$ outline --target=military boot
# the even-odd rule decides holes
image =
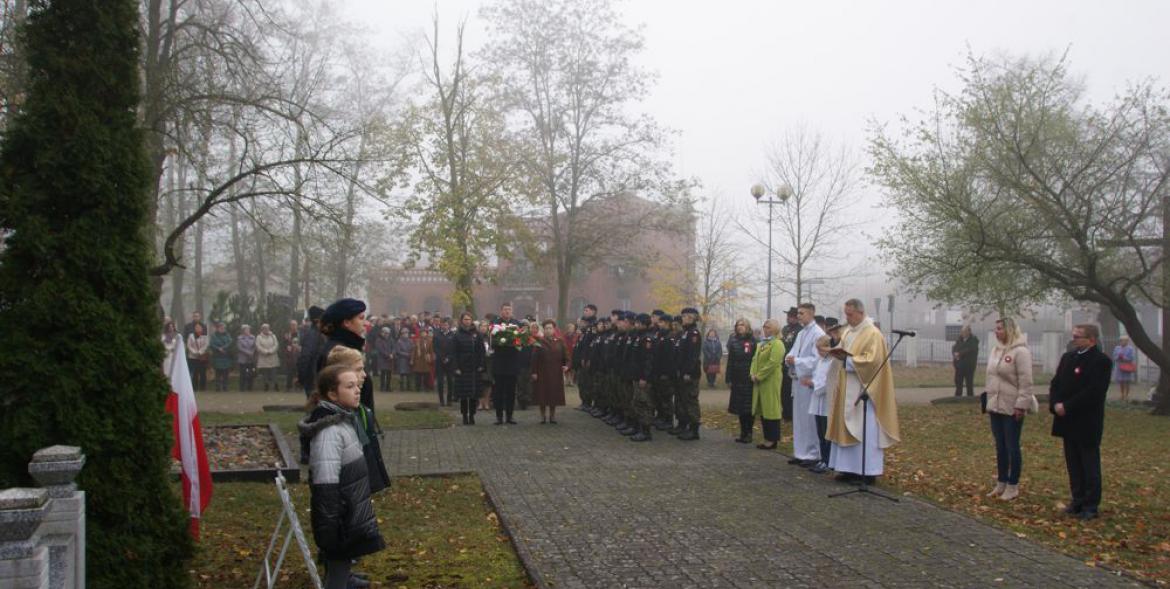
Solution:
[[[667,430],[668,434],[677,436],[686,431],[687,427],[686,422],[680,420],[677,425]]]
[[[673,425],[673,421],[669,421],[664,418],[659,418],[654,421],[653,426],[656,430],[663,431],[670,429]]]
[[[682,434],[678,436],[678,440],[691,441],[699,440],[699,430],[700,424],[696,422],[690,425]]]
[[[652,440],[652,436],[651,434],[652,430],[651,426],[642,426],[637,434],[632,436],[629,440],[636,442],[643,442]]]

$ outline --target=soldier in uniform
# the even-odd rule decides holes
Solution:
[[[642,369],[641,360],[644,355],[638,347],[640,343],[640,325],[637,320],[638,316],[632,312],[625,312],[621,325],[624,329],[619,337],[617,353],[621,367],[620,372],[621,383],[618,388],[620,396],[618,404],[621,418],[616,427],[621,435],[630,436],[640,432],[634,404],[634,391],[642,377]],[[648,321],[650,315],[645,315]]]
[[[652,424],[654,417],[654,405],[651,395],[650,383],[653,377],[652,363],[655,346],[651,315],[639,314],[636,319],[638,330],[633,340],[635,344],[627,349],[630,353],[626,360],[630,374],[635,375],[631,383],[631,411],[634,417],[635,434],[629,439],[635,442],[651,441]]]
[[[571,368],[576,376],[577,387],[581,402],[579,409],[588,412],[592,411],[595,399],[594,377],[588,365],[587,359],[591,341],[595,336],[594,318],[584,314],[578,322],[579,337],[574,348],[571,364]]]
[[[655,406],[656,417],[653,422],[653,427],[661,431],[671,429],[674,424],[673,399],[673,382],[676,369],[670,332],[671,316],[661,312],[656,318],[657,323],[650,336],[653,343],[653,352],[651,362],[651,396]]]
[[[613,333],[610,340],[609,349],[605,355],[605,362],[609,367],[610,377],[610,392],[611,414],[604,422],[620,430],[625,429],[625,395],[626,391],[624,375],[625,371],[624,362],[629,333],[629,321],[624,312],[618,311],[616,315],[618,319],[613,322]]]
[[[683,332],[679,349],[679,371],[681,382],[678,391],[679,420],[681,428],[684,421],[686,429],[677,438],[686,441],[698,440],[701,420],[699,401],[699,389],[702,370],[701,365],[702,339],[697,322],[700,313],[694,308],[689,307],[682,310],[682,326]]]
[[[783,363],[782,368],[781,401],[782,407],[782,420],[791,422],[793,401],[791,375],[787,363]],[[796,338],[802,327],[797,318],[798,312],[797,307],[791,307],[787,312],[787,323],[781,330],[780,336],[786,350],[793,350]]]
[[[685,409],[681,396],[682,385],[681,362],[681,350],[684,332],[682,325],[682,315],[675,315],[670,322],[670,336],[672,372],[672,406],[675,410],[674,417],[678,420],[676,425],[668,430],[668,434],[676,436],[686,431],[685,422],[682,418],[681,412]]]
[[[603,340],[609,335],[609,317],[603,317],[593,325],[591,337],[588,342],[588,347],[579,349],[585,369],[589,372],[591,395],[593,406],[586,411],[594,417],[602,417],[609,407],[606,368],[600,353]]]

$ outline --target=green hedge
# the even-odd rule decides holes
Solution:
[[[147,269],[151,259],[149,204],[150,172],[135,114],[138,103],[138,8],[136,0],[34,0],[22,37],[28,64],[26,101],[13,119],[0,149],[0,226],[6,233],[6,247],[0,254],[0,487],[31,484],[26,463],[37,448],[60,443],[81,446],[89,460],[78,481],[88,496],[87,568],[89,585],[96,588],[183,587],[190,585],[184,562],[193,552],[181,503],[167,477],[171,431],[163,407],[168,388],[160,372],[159,321]]]

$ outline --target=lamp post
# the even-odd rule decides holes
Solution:
[[[772,239],[772,207],[777,204],[785,204],[792,194],[791,188],[787,185],[781,185],[775,189],[773,193],[776,199],[769,199],[761,200],[768,191],[763,184],[754,184],[749,191],[758,204],[766,204],[768,208],[768,257],[767,286],[766,319],[772,319],[772,254],[773,250]]]

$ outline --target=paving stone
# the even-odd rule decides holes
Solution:
[[[558,426],[539,425],[534,411],[517,413],[517,427],[459,426],[444,429],[388,431],[382,448],[394,477],[474,472],[479,476],[520,549],[521,557],[540,587],[967,587],[1142,586],[1132,579],[1114,575],[969,518],[908,497],[898,503],[860,494],[831,499],[826,495],[845,489],[840,484],[784,463],[787,457],[736,443],[720,432],[704,431],[700,442],[684,442],[657,433],[651,443],[635,444],[582,412],[567,410],[558,416]]]

